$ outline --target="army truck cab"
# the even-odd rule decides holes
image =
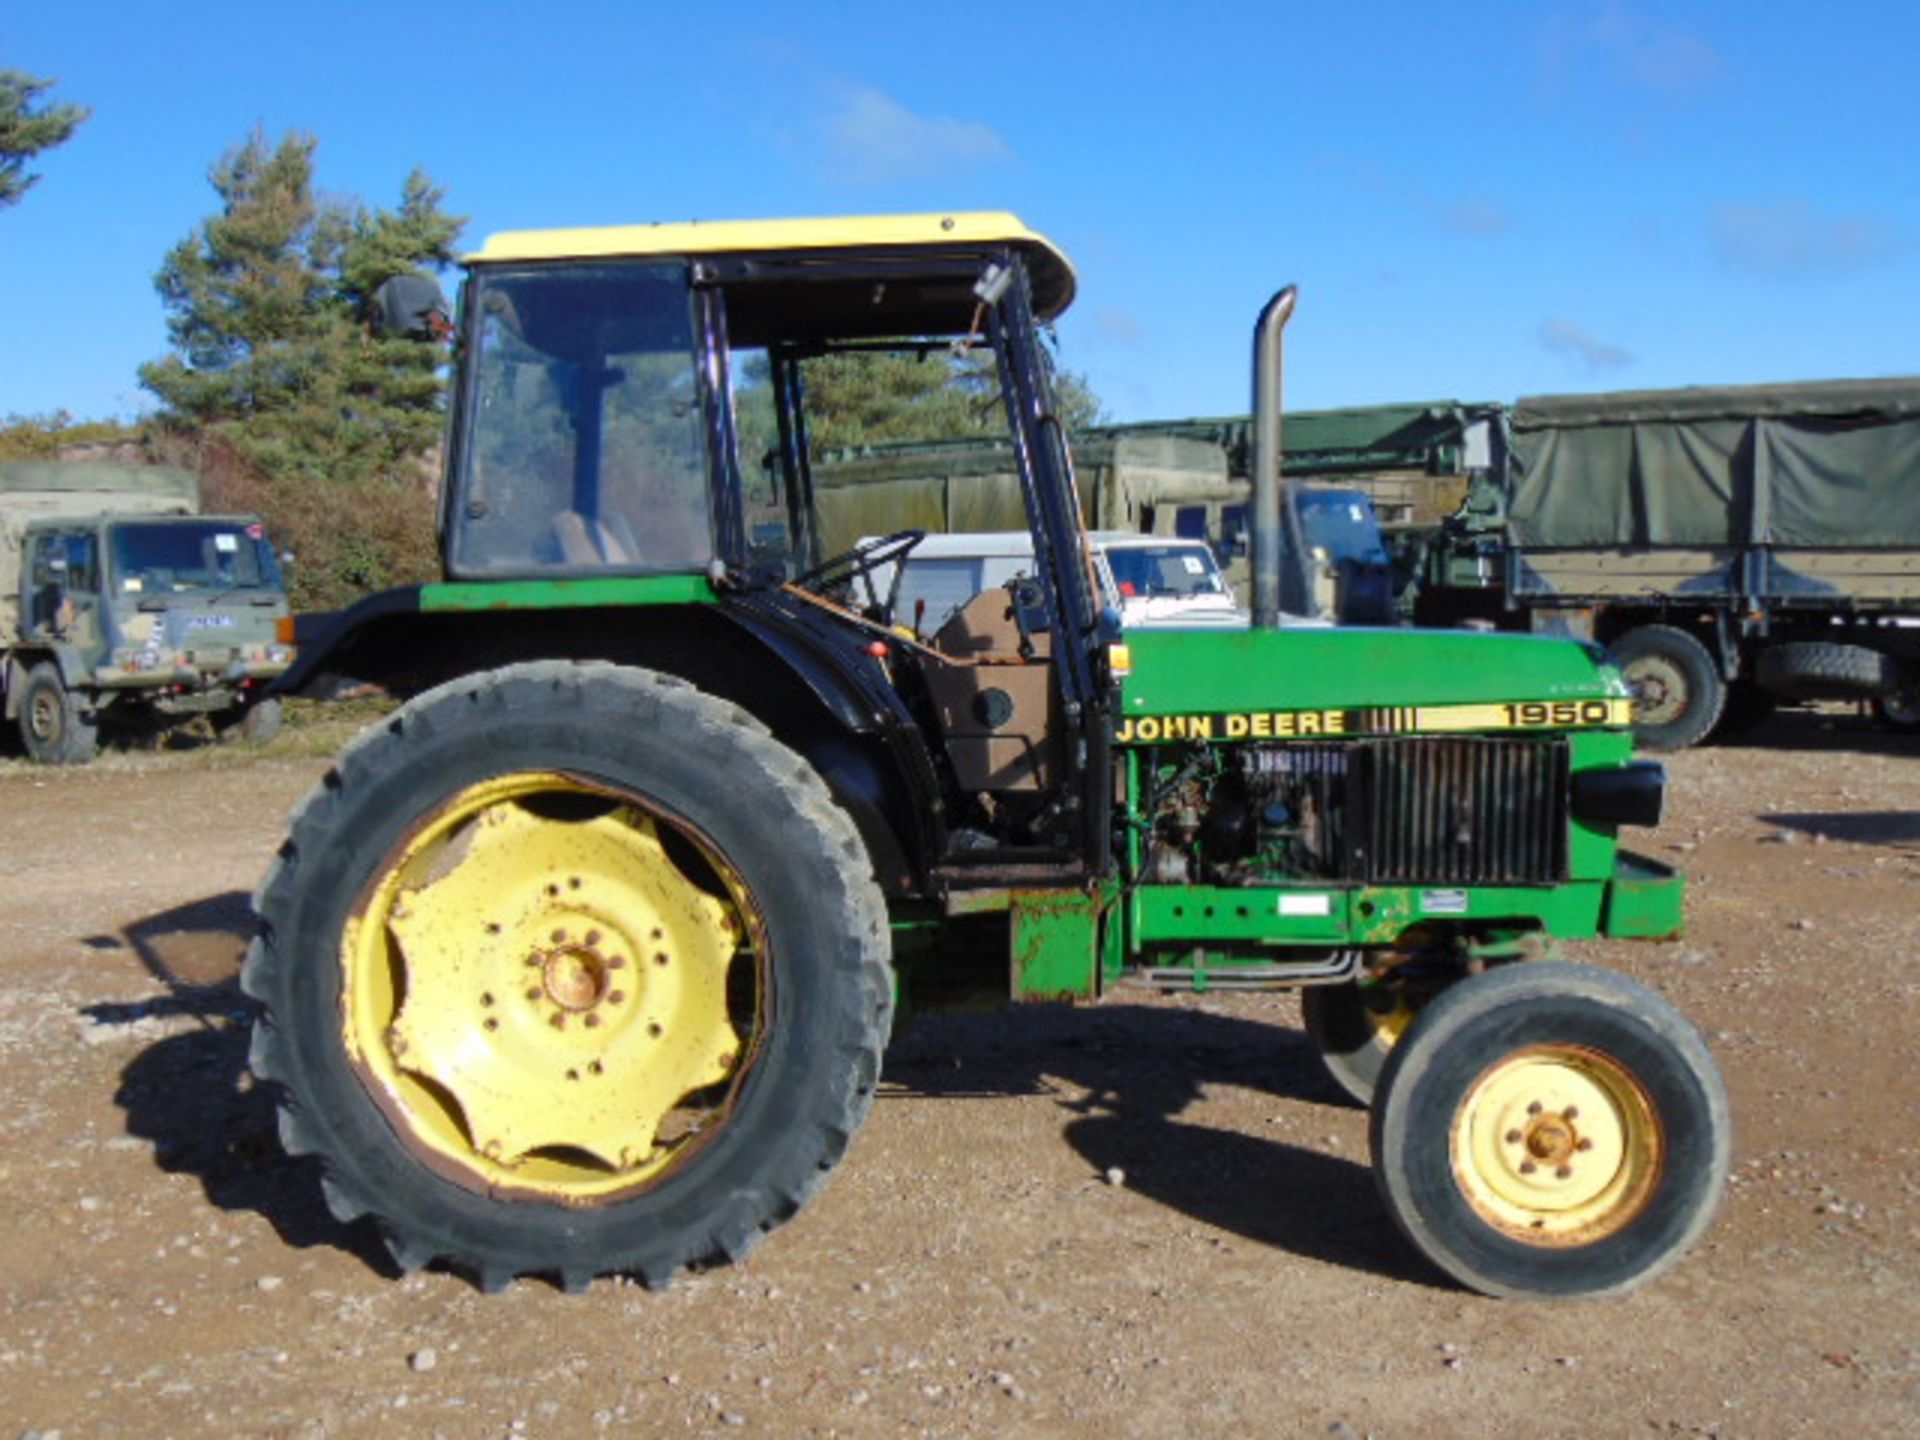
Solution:
[[[204,714],[221,730],[263,739],[278,723],[278,702],[261,700],[266,685],[286,669],[292,651],[277,638],[276,625],[288,612],[276,557],[257,517],[199,515],[198,477],[178,469],[87,463],[22,462],[0,466],[0,692],[26,755],[42,763],[80,763],[92,758],[102,727],[147,734]]]
[[[1417,1248],[1461,1282],[1497,1294],[1557,1296],[1624,1290],[1673,1263],[1708,1222],[1729,1163],[1724,1091],[1698,1037],[1655,996],[1602,969],[1547,958],[1559,938],[1669,936],[1680,926],[1679,878],[1620,849],[1620,828],[1658,820],[1664,776],[1631,755],[1626,689],[1590,647],[1540,638],[1280,625],[1277,363],[1290,289],[1261,318],[1253,626],[1122,631],[1096,586],[1041,331],[1073,298],[1075,274],[1056,247],[1005,213],[536,231],[494,237],[471,260],[462,298],[442,525],[445,581],[383,594],[305,628],[291,691],[369,679],[410,700],[355,741],[301,808],[257,898],[262,921],[242,978],[263,1007],[251,1061],[282,1092],[288,1148],[320,1157],[336,1214],[377,1217],[401,1266],[447,1262],[493,1289],[534,1272],[576,1289],[609,1272],[663,1285],[679,1268],[741,1256],[820,1188],[871,1103],[898,997],[939,989],[985,956],[1014,1000],[1090,999],[1124,985],[1308,987],[1310,1031],[1338,1085],[1374,1105],[1374,1161],[1388,1209]],[[864,597],[871,571],[912,557],[925,533],[898,529],[826,554],[813,489],[809,371],[824,357],[881,352],[979,361],[1017,464],[1032,565],[923,634]]]

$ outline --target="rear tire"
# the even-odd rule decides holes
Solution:
[[[1395,1222],[1425,1257],[1464,1286],[1498,1297],[1573,1298],[1621,1293],[1644,1283],[1677,1262],[1706,1229],[1718,1208],[1730,1167],[1731,1130],[1726,1094],[1713,1059],[1694,1030],[1658,996],[1612,972],[1564,962],[1507,967],[1465,980],[1437,997],[1387,1059],[1370,1125],[1376,1179]]]
[[[81,698],[65,686],[58,669],[51,661],[42,661],[30,667],[19,698],[18,730],[26,755],[35,763],[55,765],[88,763],[94,756],[98,745],[98,726],[86,710]]]
[[[1726,698],[1726,689],[1712,656],[1698,639],[1683,630],[1663,625],[1645,625],[1627,632],[1610,645],[1607,659],[1619,668],[1635,696],[1632,729],[1640,744],[1651,750],[1672,751],[1686,748],[1702,740],[1718,723]]]
[[[667,676],[612,665],[541,662],[470,676],[425,694],[357,739],[303,804],[257,899],[260,927],[242,978],[266,1011],[254,1034],[252,1069],[282,1091],[282,1138],[290,1152],[321,1157],[329,1206],[343,1220],[373,1214],[404,1269],[442,1259],[496,1290],[519,1274],[544,1273],[577,1290],[601,1273],[631,1273],[658,1287],[683,1266],[738,1258],[804,1205],[837,1162],[871,1103],[892,1009],[886,912],[859,835],[814,771],[743,712]]]

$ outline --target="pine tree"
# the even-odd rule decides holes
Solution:
[[[430,447],[439,432],[442,391],[439,348],[428,341],[371,337],[362,316],[375,288],[392,276],[446,265],[464,220],[443,210],[444,194],[420,171],[408,178],[399,209],[374,211],[357,202],[316,200],[313,189],[314,137],[292,133],[272,149],[258,132],[216,164],[210,178],[223,207],[169,253],[156,279],[176,353],[141,368],[141,382],[161,399],[170,423],[213,430],[273,476],[307,474],[346,482],[389,469]]]
[[[26,164],[41,152],[64,144],[91,112],[87,108],[72,104],[45,106],[39,99],[56,83],[15,70],[0,70],[0,210],[15,204],[40,177],[26,172]]]
[[[308,603],[336,603],[355,590],[417,578],[423,549],[412,546],[404,573],[395,572],[392,524],[378,541],[357,533],[362,519],[409,505],[430,537],[432,504],[418,480],[418,460],[439,438],[443,413],[442,348],[432,341],[374,336],[365,320],[373,291],[396,274],[423,274],[447,265],[464,220],[445,211],[443,193],[418,170],[408,178],[397,210],[374,210],[357,201],[315,198],[313,136],[293,132],[273,146],[258,131],[216,163],[209,175],[221,207],[168,253],[156,277],[174,353],[140,368],[141,383],[161,400],[160,428],[201,448],[235,455],[259,476],[262,506],[303,552],[301,587]]]
[[[1003,433],[1006,424],[992,355],[980,350],[957,356],[943,346],[924,355],[900,352],[835,354],[807,362],[803,373],[808,401],[810,437],[817,450],[891,441],[931,440]],[[1069,430],[1099,423],[1102,407],[1079,376],[1061,370],[1053,375],[1055,402]]]

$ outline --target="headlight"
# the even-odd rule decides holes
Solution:
[[[1572,777],[1571,807],[1574,818],[1591,825],[1621,825],[1656,826],[1662,816],[1666,776],[1663,764],[1649,760],[1636,760],[1618,766],[1579,772]]]

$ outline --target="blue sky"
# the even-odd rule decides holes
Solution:
[[[0,65],[48,77],[96,113],[68,146],[40,158],[41,184],[0,217],[0,414],[133,415],[145,405],[134,367],[166,351],[164,317],[150,281],[165,251],[213,210],[207,168],[253,129],[316,135],[321,189],[390,205],[415,165],[442,183],[472,245],[496,228],[969,208],[1011,209],[1059,243],[1079,266],[1081,300],[1061,324],[1062,351],[1120,421],[1245,411],[1251,324],[1264,297],[1286,280],[1303,290],[1289,340],[1286,401],[1295,409],[1438,397],[1499,400],[1530,393],[1920,373],[1920,4],[1831,0],[1826,4],[1647,3],[1049,4],[985,7],[872,4],[460,4],[104,3],[7,0]]]

